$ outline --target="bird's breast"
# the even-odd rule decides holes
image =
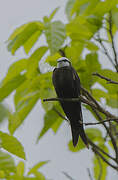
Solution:
[[[58,88],[58,92],[57,93],[59,97],[66,97],[64,98],[68,97],[67,98],[71,97],[69,98],[73,97],[73,84],[72,71],[68,68],[61,68],[57,69],[54,73],[55,73],[54,76],[55,76],[54,79],[54,83],[57,90]]]

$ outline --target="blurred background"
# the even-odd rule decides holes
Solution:
[[[40,141],[36,144],[37,137],[43,126],[43,119],[44,111],[41,105],[39,100],[37,104],[24,122],[17,130],[14,135],[21,142],[24,147],[26,154],[26,159],[27,157],[26,163],[28,169],[40,161],[49,160],[51,161],[41,169],[41,170],[48,179],[61,180],[65,180],[67,179],[62,172],[66,172],[76,180],[80,179],[81,180],[90,180],[87,169],[88,167],[92,172],[92,166],[91,162],[92,154],[91,150],[86,149],[78,153],[73,153],[69,151],[67,145],[71,137],[71,133],[70,128],[67,122],[63,123],[60,128],[56,135],[50,130],[46,134]],[[38,20],[42,20],[45,15],[49,15],[56,7],[60,7],[60,8],[55,17],[55,19],[60,20],[65,23],[67,20],[64,11],[67,0],[19,0],[21,1],[15,0],[0,0],[0,20],[1,24],[0,31],[0,81],[4,77],[7,71],[10,64],[17,60],[27,56],[24,52],[23,48],[20,48],[13,57],[9,51],[8,53],[6,46],[6,42],[10,35],[15,29],[21,25],[30,21]],[[13,101],[13,96],[9,96],[5,101],[5,103],[12,111],[14,110]],[[117,180],[118,176],[114,170],[109,169],[108,180]],[[84,121],[87,122],[92,121],[92,117],[83,107]],[[4,132],[8,132],[7,127],[7,123],[6,121],[0,126]],[[40,43],[42,46],[46,43],[44,38],[41,36]],[[39,42],[37,42],[28,56],[30,56],[34,49],[38,46]],[[20,159],[15,157],[17,163]]]

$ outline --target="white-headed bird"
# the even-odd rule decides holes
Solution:
[[[52,78],[53,84],[55,88],[56,93],[59,99],[60,98],[64,99],[69,98],[78,98],[80,95],[80,80],[78,75],[74,68],[72,66],[70,62],[66,57],[62,57],[57,60],[57,68],[54,69]],[[81,101],[71,102],[73,101],[60,101],[60,103],[69,121],[71,126],[72,136],[72,141],[74,146],[76,146],[78,142],[79,136],[81,137],[85,145],[88,147],[88,143],[86,135],[84,131],[83,125],[82,122],[83,122],[81,106]]]

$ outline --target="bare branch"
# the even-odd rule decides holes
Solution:
[[[96,148],[92,148],[93,152],[95,152],[98,156],[99,154],[99,158],[100,156],[103,161],[114,169],[118,171],[118,166],[116,166],[112,164],[99,152]]]
[[[116,68],[114,63],[110,55],[109,56],[109,51],[108,53],[107,49],[104,44],[101,38],[100,39],[100,34],[98,32],[98,36],[97,34],[98,38],[94,38],[94,40],[98,42],[100,45],[102,49],[103,47],[104,52],[103,52],[107,57],[108,59],[115,68]]]
[[[108,78],[104,76],[99,74],[100,73],[93,73],[92,75],[100,77],[102,79],[106,80],[108,82],[106,83],[118,84],[118,82],[114,81],[113,80]]]
[[[61,101],[64,102],[62,101],[71,102],[77,102],[81,100],[81,102],[82,102],[89,105],[94,108],[97,109],[108,117],[113,118],[117,118],[117,117],[113,115],[109,112],[102,108],[97,102],[90,94],[86,89],[87,95],[88,95],[92,98],[90,99],[93,99],[94,103],[86,99],[81,96],[77,98],[68,98],[62,99],[64,98],[51,98],[43,99],[43,102],[50,101]]]
[[[88,138],[88,141],[90,145],[94,148],[96,148],[96,149],[104,154],[111,159],[116,162],[116,159],[107,153],[105,151],[95,144]]]
[[[117,119],[113,118],[115,119],[107,119],[100,122],[92,123],[83,123],[82,121],[82,124],[87,125],[85,126],[92,125],[103,124],[104,122],[108,122],[113,121],[118,122],[118,117]]]

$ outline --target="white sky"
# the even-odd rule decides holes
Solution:
[[[89,180],[87,172],[88,167],[91,171],[92,165],[91,161],[92,155],[91,150],[86,149],[79,153],[73,153],[68,150],[67,143],[71,138],[71,134],[69,125],[65,121],[55,136],[51,130],[40,140],[38,144],[36,144],[36,139],[43,126],[43,118],[44,112],[41,106],[40,102],[38,102],[34,109],[27,118],[21,127],[16,131],[15,135],[23,145],[27,156],[27,161],[25,161],[27,167],[31,167],[35,164],[41,161],[48,160],[52,161],[41,169],[45,174],[47,178],[57,180],[64,180],[68,179],[62,174],[62,170],[66,172],[76,180]],[[68,0],[9,0],[0,0],[0,25],[1,23],[0,30],[0,81],[6,73],[9,66],[13,61],[17,60],[26,56],[22,48],[18,50],[14,57],[7,51],[5,42],[16,27],[33,20],[41,20],[43,16],[48,15],[55,8],[59,6],[61,7],[55,18],[59,20],[66,21],[66,18],[64,12],[65,4]],[[108,180],[112,179],[113,180],[117,179],[116,173],[112,170],[109,174]],[[87,123],[89,121],[88,117],[91,117],[85,109],[84,112],[84,119]],[[13,104],[12,97],[9,97],[6,102],[13,108]],[[1,130],[7,131],[6,126]],[[21,159],[15,158],[19,161]],[[44,43],[42,39],[42,43]]]

